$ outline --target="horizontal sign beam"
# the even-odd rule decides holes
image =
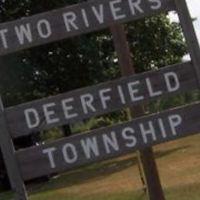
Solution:
[[[86,2],[40,14],[7,23],[0,24],[0,55],[3,55],[32,47],[56,41],[89,32],[103,29],[114,23],[122,23],[141,18],[164,11],[175,10],[175,5],[173,0],[143,0],[139,1],[131,0],[94,0],[92,1]]]
[[[19,151],[16,153],[23,178],[27,180],[49,174],[54,173],[63,172],[84,165],[104,160],[126,154],[134,151],[140,149],[157,144],[173,140],[193,134],[199,133],[200,129],[200,103],[180,108],[166,111],[159,114],[155,114],[150,116],[139,118],[123,124],[116,125],[112,127],[104,128],[62,139],[52,143]]]
[[[79,121],[121,109],[127,107],[140,104],[157,98],[176,94],[178,93],[192,90],[198,87],[196,76],[191,63],[188,62],[168,67],[163,68],[157,71],[152,71],[109,82],[86,88],[80,89],[66,93],[51,97],[23,104],[5,109],[5,114],[11,134],[13,138],[35,133],[39,131],[61,125],[75,123]]]

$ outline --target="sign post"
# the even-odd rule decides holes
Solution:
[[[5,116],[2,99],[0,97],[0,142],[1,152],[2,152],[5,164],[9,178],[12,190],[13,190],[15,194],[15,200],[28,200],[28,199],[24,183],[20,173],[16,157],[15,156],[15,151],[11,136],[10,135],[10,134],[7,127],[7,123],[5,119]]]
[[[32,47],[56,41],[91,32],[106,28],[115,23],[123,23],[142,18],[165,11],[174,10],[174,0],[165,0],[161,3],[150,0],[142,0],[136,4],[132,1],[127,1],[99,0],[95,0],[93,1],[84,2],[69,6],[35,15],[21,19],[6,23],[2,23],[0,26],[0,55],[3,55]]]
[[[177,12],[183,31],[183,33],[186,39],[186,41],[191,59],[194,64],[194,67],[196,71],[198,81],[200,86],[200,49],[197,37],[196,36],[194,28],[192,23],[192,19],[189,12],[186,1],[184,0],[175,0]]]
[[[154,158],[154,154],[152,148],[150,147],[140,151],[139,153],[139,157],[138,161],[142,163],[141,164],[139,163],[140,172],[142,172],[141,169],[142,166],[144,173],[145,183],[144,180],[142,176],[141,178],[142,182],[147,184],[146,185],[147,189],[149,198],[151,200],[155,200],[156,198],[160,200],[164,200],[165,199],[160,181],[158,172],[155,159]],[[130,51],[126,37],[126,34],[123,25],[121,25],[117,24],[110,27],[113,37],[115,49],[117,53],[122,75],[127,76],[135,73],[135,71],[133,63],[130,56]],[[136,117],[140,116],[144,114],[143,107],[140,105],[130,108],[131,113],[132,117]],[[143,173],[140,173],[141,177]]]
[[[165,200],[163,193],[151,146],[197,133],[200,131],[199,118],[200,103],[143,117],[143,110],[141,105],[148,101],[199,88],[200,80],[200,50],[191,19],[185,0],[143,0],[135,2],[131,1],[94,0],[43,13],[6,23],[0,24],[0,55],[3,55],[32,47],[110,27],[113,36],[115,48],[117,52],[122,73],[122,79],[70,92],[4,109],[0,99],[0,145],[10,181],[16,200],[28,200],[27,193],[24,185],[24,181],[57,172],[61,173],[69,169],[127,154],[135,150],[139,150],[149,194],[149,200]],[[177,10],[188,46],[192,61],[164,68],[157,71],[136,75],[128,76],[135,73],[123,26],[118,24],[142,18],[165,11],[171,11]],[[35,147],[31,147],[21,150],[15,151],[12,139],[32,134],[39,131],[62,125],[68,124],[122,109],[122,108],[132,107],[131,112],[134,117],[140,117],[131,121],[102,129],[98,129],[89,133],[81,134],[58,140],[52,143]]]

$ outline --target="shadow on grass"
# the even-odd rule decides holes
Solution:
[[[177,199],[186,200],[199,200],[200,198],[200,183],[193,183],[191,184],[183,183],[183,185],[179,185],[175,187],[171,188],[167,188],[166,191],[166,199],[171,200]]]
[[[13,200],[14,198],[14,194],[12,192],[8,191],[6,192],[0,191],[0,200]]]
[[[119,172],[137,164],[138,163],[136,155],[131,155],[130,153],[130,156],[123,157],[116,159],[114,159],[93,164],[89,166],[80,168],[80,169],[69,172],[55,178],[53,178],[47,183],[43,183],[31,185],[28,186],[29,190],[31,194],[57,189],[59,189],[76,185],[87,183],[95,179],[96,180],[101,179],[114,173]],[[165,151],[158,151],[154,154],[156,158],[160,158],[190,147],[189,145],[185,146],[175,148]]]

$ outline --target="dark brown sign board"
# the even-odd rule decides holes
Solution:
[[[158,98],[191,90],[196,89],[200,82],[200,72],[199,68],[200,64],[199,47],[190,16],[185,0],[129,0],[125,1],[121,0],[94,0],[40,14],[33,16],[6,23],[0,24],[0,55],[3,55],[36,46],[82,34],[98,30],[103,29],[116,23],[123,23],[149,16],[164,11],[177,10],[191,57],[192,61],[188,63],[175,65],[168,72],[169,68],[136,76],[107,83],[101,85],[74,91],[45,99],[36,101],[10,108],[4,109],[1,101],[0,109],[0,122],[2,134],[0,136],[0,143],[6,166],[12,187],[15,192],[17,200],[28,200],[27,193],[20,173],[18,169],[17,159],[18,159],[24,180],[55,172],[61,172],[72,168],[125,154],[145,147],[179,138],[199,132],[200,128],[198,124],[199,114],[199,103],[181,108],[168,111],[159,114],[140,118],[126,123],[103,129],[96,130],[89,133],[82,134],[41,146],[31,148],[16,152],[13,146],[11,135],[14,138],[59,125],[70,123],[116,110],[122,108]],[[81,96],[84,99],[80,106],[77,99]],[[73,103],[78,103],[77,109]],[[82,111],[79,113],[70,111]],[[118,102],[112,105],[114,101]],[[94,89],[97,89],[96,94]],[[18,125],[16,121],[20,122]]]
[[[187,5],[186,0],[175,0],[176,8],[177,12],[180,22],[181,28],[182,26],[183,33],[185,37],[188,49],[190,56],[195,68],[199,84],[200,86],[200,48],[198,40],[192,21]]]
[[[37,147],[32,147],[28,149],[18,151],[16,155],[19,162],[20,169],[24,180],[28,180],[34,178],[53,173],[63,172],[84,165],[104,160],[126,154],[142,148],[173,140],[194,134],[199,133],[200,127],[199,118],[200,120],[200,103],[196,103],[191,105],[166,111],[161,113],[139,118],[125,123],[116,125],[111,127],[98,129],[90,132],[78,134],[71,137],[58,140],[55,142]]]
[[[143,103],[160,97],[164,97],[187,91],[193,90],[198,88],[198,85],[192,63],[190,61],[172,66],[166,67],[156,71],[152,71],[124,78],[77,90],[51,97],[34,101],[5,109],[5,116],[9,125],[9,129],[12,137],[16,138],[17,137],[35,133],[39,131],[53,127],[77,122],[88,118],[118,110],[126,107]]]
[[[138,1],[128,0],[92,0],[94,1],[89,1],[47,12],[24,18],[18,20],[0,24],[0,55],[2,55],[18,51],[24,49],[56,41],[89,32],[103,29],[115,23],[124,23],[165,11],[175,10],[175,5],[173,0],[142,0]]]

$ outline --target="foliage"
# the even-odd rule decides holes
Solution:
[[[112,79],[120,76],[120,73],[112,42],[112,37],[108,30],[103,31],[80,36],[43,46],[37,47],[6,56],[1,59],[3,64],[0,70],[0,76],[1,82],[0,91],[7,106],[13,105],[34,99],[56,94],[77,88]],[[185,52],[185,46],[179,25],[171,22],[164,13],[160,15],[130,23],[126,26],[128,34],[128,38],[135,66],[138,72],[160,67],[180,61]],[[71,0],[66,2],[65,0],[41,0],[8,0],[0,2],[0,18],[2,22],[8,21],[38,13],[71,4],[81,2],[77,0]]]
[[[113,121],[107,117],[99,117],[95,118],[92,118],[88,120],[84,120],[86,121],[81,123],[77,123],[73,126],[72,127],[72,132],[75,133],[80,133],[89,131],[93,129],[97,129],[101,127],[105,127],[113,124]]]
[[[139,200],[146,199],[146,195],[144,194],[140,180],[137,174],[138,168],[136,160],[137,158],[136,154],[131,154],[129,155],[97,163],[67,172],[53,179],[50,179],[47,183],[29,185],[29,196],[31,200],[51,200],[59,197],[59,200],[84,200],[88,199],[95,200],[99,200],[103,199],[108,200],[130,200],[128,199]],[[200,135],[189,137],[166,144],[162,144],[155,148],[155,154],[158,163],[163,186],[167,200],[199,200],[200,190],[200,179],[199,167],[200,163],[199,156],[200,151],[199,147],[200,141]],[[10,193],[0,193],[0,199],[5,200],[12,200]]]
[[[180,62],[185,52],[185,46],[181,32],[180,26],[176,23],[171,23],[169,18],[164,14],[155,17],[147,18],[144,20],[140,20],[130,24],[128,34],[128,38],[130,42],[131,51],[133,52],[133,58],[137,71],[140,72],[157,68],[169,65]]]
[[[43,131],[40,133],[40,137],[41,141],[45,142],[43,143],[48,143],[54,141],[63,137],[63,135],[61,131],[57,128],[51,128],[53,129]]]

